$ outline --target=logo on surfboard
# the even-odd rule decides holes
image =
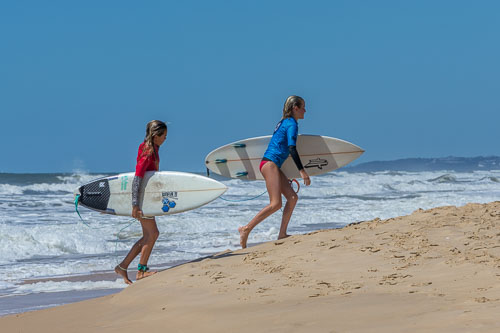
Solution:
[[[127,189],[128,177],[129,176],[124,176],[122,177],[121,178],[121,190],[124,191]]]
[[[309,161],[304,167],[307,168],[312,168],[316,167],[319,169],[323,169],[323,167],[328,165],[328,161],[324,159],[318,158],[310,160]]]
[[[175,208],[176,204],[176,202],[172,199],[178,199],[177,195],[177,191],[165,191],[167,192],[162,192],[162,205],[163,203],[162,211],[167,212],[171,209]]]
[[[176,203],[177,202],[169,200],[168,198],[164,198],[162,201],[163,204],[162,211],[167,212],[171,209],[176,207]]]
[[[162,192],[162,197],[165,198],[178,199],[177,194],[178,196],[178,192],[176,191],[165,191],[167,192]]]

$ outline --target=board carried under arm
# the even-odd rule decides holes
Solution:
[[[263,136],[237,141],[220,147],[209,153],[205,159],[206,167],[211,171],[220,175],[231,178],[237,178],[249,180],[262,180],[264,179],[259,170],[259,165],[271,139],[271,136]],[[337,169],[346,165],[356,159],[364,153],[364,150],[358,146],[346,141],[339,139],[330,137],[315,135],[299,135],[297,139],[297,150],[304,168],[310,176],[322,174]],[[280,168],[289,179],[300,178],[300,174],[291,157],[287,159]]]
[[[139,192],[139,204],[144,216],[158,216],[178,213],[197,208],[214,200],[224,193],[227,189],[225,185],[213,179],[190,173],[167,171],[148,171],[143,178]],[[81,186],[75,190],[74,195],[80,205],[103,213],[126,216],[132,216],[132,184],[135,174],[131,172],[98,179]]]

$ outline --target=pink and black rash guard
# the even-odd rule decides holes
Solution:
[[[149,153],[144,151],[145,143],[143,142],[139,147],[138,152],[136,168],[135,175],[132,185],[132,206],[139,206],[139,193],[140,185],[144,176],[147,171],[159,171],[159,157],[158,150],[159,146],[155,145],[154,147],[154,151]]]

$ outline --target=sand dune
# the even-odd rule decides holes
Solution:
[[[500,201],[487,204],[471,204],[461,207],[441,207],[429,210],[417,210],[412,215],[385,220],[377,219],[348,226],[342,229],[325,230],[258,245],[244,250],[229,251],[170,269],[135,283],[118,294],[54,308],[0,318],[1,332],[286,332],[500,332]]]

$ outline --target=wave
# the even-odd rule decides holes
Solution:
[[[23,185],[48,183],[52,184],[61,183],[71,183],[75,184],[87,182],[94,179],[104,177],[111,174],[101,174],[99,173],[93,174],[82,172],[77,172],[75,173],[65,173],[43,174],[24,174],[4,173],[0,173],[0,184]]]
[[[382,186],[383,188],[392,192],[398,192],[398,190],[391,185],[389,184],[383,184]]]
[[[423,181],[417,180],[411,180],[413,181],[409,181],[408,184],[411,185],[423,185],[427,184]]]
[[[125,286],[122,279],[117,279],[113,281],[83,281],[79,282],[61,281],[52,281],[38,282],[30,284],[24,284],[17,286],[16,290],[12,295],[31,293],[54,292],[88,290],[111,289],[123,289]]]
[[[470,183],[469,184],[477,183],[485,181],[489,181],[497,183],[500,182],[500,180],[498,177],[490,176],[486,176],[478,179],[470,178],[464,178],[460,179],[455,176],[451,174],[445,174],[435,178],[429,179],[426,181],[433,183],[439,183],[460,184]]]
[[[492,177],[484,177],[479,180],[480,181],[486,180],[489,181],[499,183],[500,181],[500,179],[496,177],[490,176]]]
[[[64,194],[73,193],[74,189],[82,184],[87,183],[95,179],[103,177],[107,175],[99,174],[0,174],[0,195],[26,195],[49,194]]]
[[[86,254],[88,255],[113,252],[117,246],[104,238],[101,230],[86,227],[81,225],[67,224],[36,225],[31,227],[21,224],[9,225],[1,222],[0,227],[0,257],[4,260],[11,262],[18,260],[34,258],[38,256],[56,256],[78,254]],[[80,233],[74,231],[80,229]],[[109,239],[114,238],[108,236]]]
[[[458,181],[456,177],[450,174],[446,174],[432,179],[427,180],[429,181],[427,182],[442,183],[458,183]]]
[[[382,195],[384,196],[368,195],[340,195],[329,197],[332,198],[339,198],[356,199],[366,201],[379,201],[398,200],[413,199],[421,197],[421,195],[419,194],[405,194],[407,195],[392,196]]]

